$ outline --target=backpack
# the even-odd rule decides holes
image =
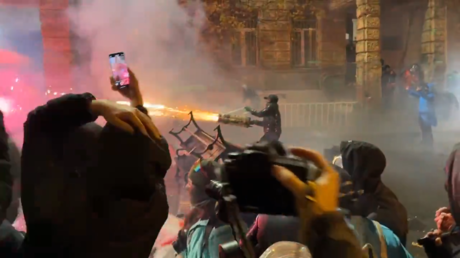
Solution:
[[[352,216],[349,221],[362,247],[364,257],[369,258],[388,258],[386,242],[380,223],[358,216]],[[376,236],[375,232],[379,233]]]

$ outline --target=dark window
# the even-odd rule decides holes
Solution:
[[[254,31],[248,31],[250,32],[245,32],[246,54],[246,65],[251,66],[255,66],[257,63],[257,43],[256,32]]]
[[[310,29],[304,31],[304,40],[305,42],[304,46],[305,60],[305,65],[308,66],[312,66],[316,65],[317,57],[317,51],[316,34],[316,30],[312,29]]]
[[[302,35],[300,31],[295,31],[292,33],[291,40],[291,64],[294,66],[301,66],[302,64]]]
[[[315,14],[310,13],[301,19],[293,19],[292,21],[293,31],[291,35],[291,64],[294,66],[303,66],[301,67],[315,66],[317,61],[317,47],[316,36],[317,20]]]
[[[242,65],[242,58],[241,53],[242,49],[241,42],[241,32],[238,31],[238,32],[233,33],[232,39],[232,60],[233,64],[238,65]]]

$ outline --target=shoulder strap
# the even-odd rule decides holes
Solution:
[[[363,253],[365,258],[380,258],[375,254],[374,249],[371,244],[368,243],[366,244],[362,247],[362,253]]]
[[[378,232],[380,241],[380,249],[381,255],[380,253],[380,258],[388,258],[387,249],[387,247],[385,237],[382,230],[380,223],[376,222],[377,221],[372,221],[376,228]]]
[[[350,221],[354,228],[354,230],[362,248],[362,251],[366,258],[389,258],[385,256],[378,257],[375,253],[375,248],[369,243],[367,243],[366,238],[366,229],[367,225],[364,224],[365,220],[363,217],[359,216],[351,216]],[[386,253],[386,249],[385,250],[385,255]],[[386,248],[386,244],[385,247]]]
[[[364,244],[364,236],[365,232],[364,231],[364,227],[362,219],[360,216],[351,216],[350,221],[354,228],[356,235],[361,246],[365,245]]]

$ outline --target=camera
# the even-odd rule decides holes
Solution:
[[[236,196],[236,202],[240,211],[244,212],[260,214],[283,215],[293,216],[297,215],[294,197],[292,193],[278,182],[272,175],[272,169],[274,165],[285,167],[296,175],[303,182],[314,180],[319,176],[321,171],[310,161],[291,155],[287,152],[279,142],[272,142],[270,143],[258,143],[248,147],[239,153],[229,153],[228,158],[224,160],[223,165],[216,165],[216,172],[221,178],[220,184],[227,185],[230,189],[231,195]]]
[[[213,163],[212,167],[205,165],[201,169],[213,169],[216,174],[220,176],[220,181],[212,181],[207,192],[209,196],[219,201],[218,217],[223,221],[230,223],[234,232],[235,240],[219,245],[219,258],[242,257],[251,258],[255,256],[252,246],[246,238],[242,221],[239,215],[240,212],[263,214],[297,216],[295,198],[292,193],[278,182],[276,178],[272,176],[272,169],[274,165],[285,167],[296,175],[300,180],[305,182],[317,179],[322,172],[311,161],[299,158],[288,153],[279,142],[262,142],[248,147],[239,153],[230,153],[222,164]]]

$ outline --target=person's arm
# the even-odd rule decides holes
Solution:
[[[275,113],[275,106],[274,104],[270,104],[264,109],[260,111],[250,111],[251,114],[257,117],[265,117],[270,115],[274,113]]]
[[[7,209],[11,203],[12,199],[12,189],[13,181],[10,170],[11,168],[10,159],[8,149],[8,135],[7,135],[4,123],[3,114],[4,113],[0,112],[0,222],[4,220],[6,216]]]
[[[424,92],[425,91],[420,91],[419,95],[424,98],[428,100],[433,100],[434,98],[434,93],[430,91]]]
[[[332,257],[351,258],[364,257],[360,244],[354,233],[345,222],[343,215],[339,212],[328,212],[314,219],[311,224],[311,230],[308,230],[307,241],[307,245],[313,257],[318,258],[328,258]]]
[[[84,93],[82,94],[68,94],[52,100],[48,101],[45,105],[37,107],[36,109],[30,112],[24,125],[24,130],[25,136],[30,133],[47,133],[60,132],[75,128],[90,122],[94,122],[98,117],[91,112],[90,108],[92,101],[96,99],[91,93]]]
[[[419,98],[420,96],[420,92],[413,89],[408,89],[408,93],[413,96]]]

